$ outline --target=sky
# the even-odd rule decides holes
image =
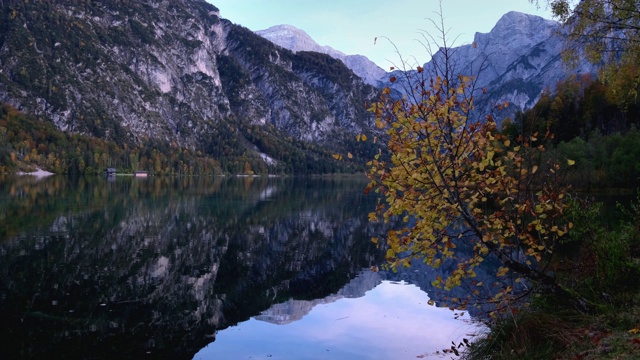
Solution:
[[[206,0],[220,9],[220,16],[253,31],[262,30],[275,25],[286,24],[302,29],[321,45],[328,45],[349,55],[357,54],[364,55],[387,71],[394,64],[400,64],[398,53],[410,63],[422,64],[430,58],[424,46],[423,31],[433,35],[437,34],[430,20],[440,22],[440,3],[445,27],[448,31],[447,40],[457,46],[472,43],[475,32],[488,33],[502,15],[510,11],[517,11],[541,16],[550,19],[550,12],[542,0],[540,8],[526,0],[384,0]]]

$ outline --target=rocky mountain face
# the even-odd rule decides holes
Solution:
[[[276,25],[264,30],[255,31],[257,34],[280,46],[295,52],[304,51],[311,51],[326,54],[341,61],[357,75],[367,83],[374,86],[378,85],[379,80],[385,76],[386,72],[363,55],[347,55],[329,46],[321,46],[310,37],[307,33],[302,30],[290,25]]]
[[[482,115],[494,112],[496,104],[510,103],[509,109],[497,114],[498,120],[507,116],[512,116],[515,111],[526,109],[533,106],[545,90],[553,91],[557,83],[572,75],[591,74],[596,71],[596,67],[585,60],[577,62],[576,67],[568,68],[562,61],[561,54],[564,44],[559,23],[536,16],[515,12],[509,12],[500,19],[489,33],[476,33],[473,43],[448,49],[449,64],[454,75],[461,74],[476,77],[476,100],[477,107]],[[445,60],[445,53],[442,49],[434,55],[433,59],[423,65],[425,69],[430,70],[437,64],[443,64]],[[394,85],[397,91],[401,91],[398,85]]]
[[[513,11],[502,16],[489,33],[476,33],[472,43],[449,49],[448,55],[453,74],[476,75],[476,98],[479,110],[484,114],[494,112],[497,104],[509,103],[511,107],[497,115],[498,119],[513,115],[515,111],[530,108],[536,103],[542,92],[546,90],[553,91],[557,83],[572,75],[595,74],[596,67],[584,59],[571,68],[563,63],[561,56],[564,42],[559,22]],[[402,83],[389,83],[390,75],[378,67],[372,68],[368,59],[360,56],[348,56],[327,46],[320,46],[303,31],[289,25],[278,25],[256,33],[285,48],[295,51],[312,51],[324,53],[342,61],[367,82],[381,87],[388,86],[402,93]],[[434,55],[433,59],[423,65],[425,69],[433,69],[436,64],[443,64],[445,57],[444,51],[440,50]],[[486,87],[486,94],[482,93]]]
[[[203,0],[146,0],[136,1],[90,0],[32,1],[9,0],[0,2],[0,103],[8,103],[26,113],[54,122],[60,130],[114,140],[121,144],[136,144],[153,140],[198,150],[220,156],[219,146],[233,136],[244,147],[241,153],[271,161],[282,158],[281,154],[269,153],[264,143],[278,141],[299,141],[337,150],[355,133],[368,128],[365,104],[376,97],[377,90],[366,84],[342,63],[326,55],[306,52],[293,52],[277,46],[246,29],[221,18],[218,9]],[[248,135],[245,130],[251,125],[262,130]]]

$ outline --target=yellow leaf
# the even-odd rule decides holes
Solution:
[[[362,134],[361,137],[361,141],[367,141],[367,136],[364,134]]]
[[[636,334],[640,333],[640,329],[636,328],[634,328],[630,330],[629,329],[628,333]]]
[[[510,139],[509,141],[508,139],[504,141],[504,146],[508,147],[509,145],[510,147]]]
[[[538,166],[534,165],[531,171],[532,174],[535,174],[536,170],[537,172]]]
[[[353,155],[349,152],[348,151],[347,156],[350,160],[351,159],[353,158]]]
[[[334,159],[338,160],[342,160],[342,155],[340,154],[334,154],[332,155]]]
[[[568,159],[567,162],[567,163],[569,166],[573,166],[575,164],[575,160]]]

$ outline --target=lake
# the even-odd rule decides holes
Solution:
[[[366,180],[348,179],[159,177],[137,178],[124,176],[71,178],[54,176],[46,177],[0,177],[0,359],[131,359],[392,359],[443,358],[442,350],[478,332],[468,313],[427,305],[430,297],[443,306],[431,284],[437,272],[420,266],[395,272],[370,270],[384,263],[384,249],[377,248],[369,239],[383,234],[387,225],[368,222],[367,216],[378,200],[372,195],[364,195]]]

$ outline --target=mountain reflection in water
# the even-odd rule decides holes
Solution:
[[[320,309],[341,306],[350,298],[365,298],[392,283],[383,282],[387,275],[363,270],[383,262],[383,252],[369,240],[383,231],[382,225],[369,223],[366,216],[376,203],[376,198],[363,195],[364,182],[354,180],[245,178],[241,179],[202,178],[147,178],[117,177],[114,182],[101,178],[70,178],[55,176],[38,180],[28,177],[0,178],[0,323],[0,359],[29,358],[98,359],[124,358],[191,359],[201,349],[210,350],[223,343],[218,337],[242,327],[247,323],[302,325]],[[358,343],[364,347],[382,343],[380,339],[370,338]],[[313,330],[335,335],[337,331],[317,322],[320,327]],[[246,348],[253,346],[253,339],[240,337]],[[279,354],[294,354],[295,342]],[[411,285],[422,298],[421,302],[426,304],[426,293]],[[423,349],[408,349],[411,358],[419,355]],[[390,332],[414,331],[407,327]],[[439,310],[450,319],[452,312]]]

